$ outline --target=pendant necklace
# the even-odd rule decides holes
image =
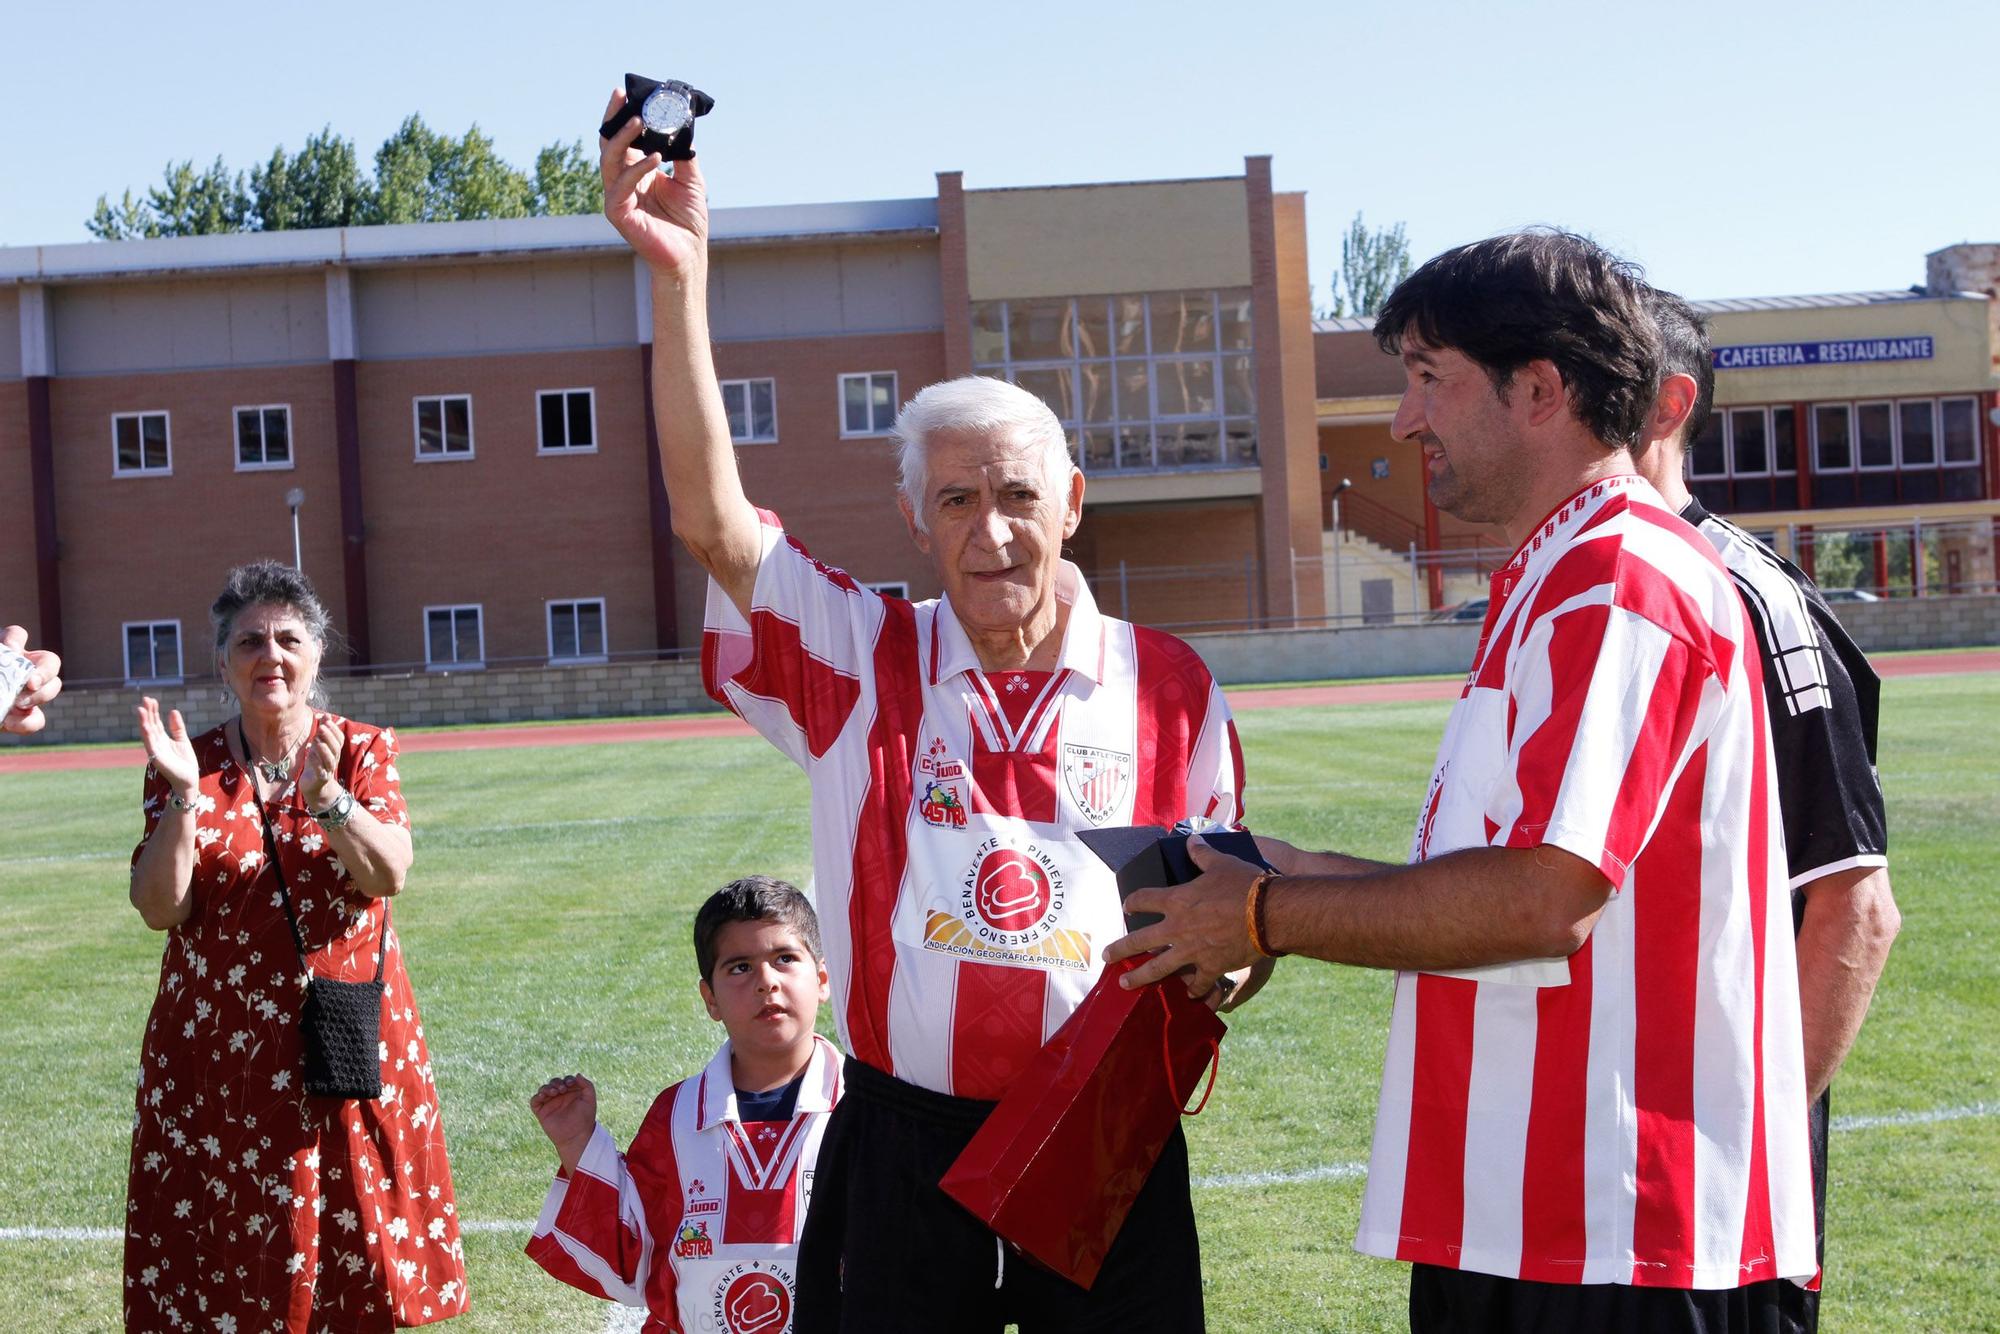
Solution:
[[[290,780],[291,756],[275,761],[267,761],[255,758],[247,742],[247,734],[239,717],[239,739],[245,756],[265,782],[274,786],[280,785]]]

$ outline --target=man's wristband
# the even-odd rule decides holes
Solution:
[[[1265,897],[1269,882],[1279,877],[1277,872],[1267,872],[1260,874],[1252,883],[1245,900],[1245,919],[1249,942],[1258,955],[1272,959],[1280,956],[1285,952],[1269,948],[1265,914]]]

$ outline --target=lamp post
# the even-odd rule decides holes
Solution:
[[[1334,614],[1335,628],[1339,628],[1344,617],[1344,582],[1342,574],[1342,563],[1341,494],[1352,486],[1351,479],[1343,477],[1331,493],[1331,511],[1334,552]]]
[[[290,509],[294,550],[294,568],[303,573],[300,534],[299,512],[305,497],[304,489],[294,486],[286,492],[284,499],[286,504]]]

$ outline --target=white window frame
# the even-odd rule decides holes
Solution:
[[[173,472],[171,433],[171,411],[167,409],[155,409],[113,413],[111,419],[113,466],[113,476],[130,478],[172,476]],[[163,419],[167,456],[165,464],[160,467],[121,468],[119,460],[118,445],[118,425],[120,421],[130,419],[140,421],[142,466],[144,449],[143,430],[143,419],[157,415]]]
[[[836,408],[841,439],[875,439],[884,437],[888,434],[898,408],[899,391],[898,372],[891,370],[873,370],[860,372],[841,373],[837,378],[836,393]],[[870,429],[852,432],[848,427],[845,411],[847,381],[854,379],[867,380],[871,399],[876,377],[887,377],[889,381],[889,401],[890,423],[878,428],[874,426],[871,406]]]
[[[423,608],[422,629],[426,671],[484,670],[486,664],[483,604],[442,604],[428,605]],[[450,613],[455,617],[461,611],[474,612],[478,641],[478,657],[473,660],[435,661],[431,655],[430,619],[434,613]]]
[[[1859,459],[1855,405],[1852,401],[1811,402],[1808,407],[1811,414],[1810,437],[1813,454],[1812,461],[1814,475],[1843,476],[1856,472]],[[1844,466],[1828,466],[1822,456],[1819,429],[1819,414],[1822,409],[1838,409],[1844,412],[1847,424],[1849,460]]]
[[[1938,457],[1938,467],[1943,468],[1977,467],[1983,460],[1982,440],[1984,415],[1980,410],[1980,399],[1975,395],[1946,395],[1937,400],[1936,418]],[[1973,452],[1970,461],[1952,461],[1945,458],[1944,421],[1944,409],[1947,403],[1968,403],[1972,410],[1972,426]]]
[[[1721,409],[1725,424],[1724,441],[1725,476],[1733,480],[1756,480],[1772,477],[1775,450],[1772,434],[1771,414],[1768,406],[1734,405]],[[1755,471],[1739,471],[1737,465],[1734,426],[1736,413],[1754,413],[1760,414],[1764,428],[1766,460],[1764,469]]]
[[[184,682],[186,667],[186,647],[180,620],[176,618],[122,623],[120,633],[121,655],[125,672],[125,685],[130,686],[157,685],[179,685]],[[180,674],[169,676],[150,675],[140,676],[132,674],[129,638],[131,629],[144,628],[156,634],[158,629],[167,626],[173,627],[180,670]],[[153,643],[151,650],[157,666],[157,644]]]
[[[1697,453],[1694,439],[1686,439],[1684,451],[1684,475],[1687,480],[1707,482],[1727,481],[1731,478],[1732,454],[1732,434],[1730,428],[1727,408],[1717,407],[1711,412],[1711,419],[1718,429],[1722,468],[1719,472],[1703,473],[1696,470]]]
[[[476,457],[476,436],[473,397],[470,393],[449,393],[412,396],[413,456],[416,462],[426,464],[470,461]],[[443,404],[454,399],[464,399],[467,410],[467,449],[462,452],[453,452],[448,449],[448,434],[445,438],[447,447],[438,454],[426,455],[421,452],[421,408],[423,404],[433,402],[440,404],[441,430],[444,431]]]
[[[1895,400],[1893,420],[1894,457],[1898,471],[1921,471],[1942,467],[1943,443],[1941,414],[1938,398],[1907,398]],[[1921,404],[1929,406],[1933,457],[1929,463],[1910,463],[1904,457],[1903,411],[1907,407]]]
[[[545,631],[547,642],[549,664],[576,665],[602,664],[609,661],[609,631],[605,599],[601,597],[552,598],[545,601]],[[602,641],[602,651],[594,654],[582,653],[572,656],[557,656],[554,638],[554,615],[557,607],[579,608],[588,605],[595,605],[598,611]]]
[[[296,440],[293,431],[291,405],[284,403],[271,404],[246,404],[233,407],[230,414],[232,456],[235,472],[278,471],[293,470],[296,465]],[[281,462],[270,462],[264,435],[264,413],[280,410],[284,415],[288,451],[287,458]],[[259,446],[267,461],[246,464],[242,460],[239,413],[258,412]]]
[[[592,387],[538,390],[535,399],[535,419],[538,439],[537,454],[544,456],[565,456],[597,453],[599,436],[595,408],[595,393]],[[542,402],[548,396],[562,396],[564,400],[564,430],[568,431],[567,395],[582,394],[588,398],[589,408],[591,444],[580,446],[567,444],[556,446],[550,446],[543,435]]]
[[[733,386],[740,386],[745,396],[745,420],[754,426],[754,410],[750,402],[753,386],[767,383],[771,388],[771,433],[763,436],[752,434],[737,437],[732,430],[731,441],[735,445],[774,444],[779,442],[777,399],[774,377],[765,376],[723,380],[719,382],[723,393],[725,408],[725,418],[727,418],[727,392]],[[842,424],[844,429],[844,386],[842,386]],[[892,402],[895,395],[892,387]]]
[[[1769,468],[1768,476],[1772,478],[1797,478],[1799,468],[1796,447],[1796,421],[1793,428],[1794,462],[1790,469],[1781,468],[1778,463],[1779,443],[1780,439],[1776,422],[1776,414],[1781,409],[1789,409],[1796,414],[1797,408],[1795,403],[1778,403],[1765,406],[1767,453]]]
[[[884,596],[890,596],[905,600],[909,599],[908,581],[897,580],[895,581],[863,581],[861,586]]]
[[[1853,412],[1853,456],[1856,472],[1889,473],[1900,471],[1900,419],[1895,399],[1871,399],[1855,400],[1851,405]],[[1886,464],[1868,465],[1863,460],[1859,421],[1861,408],[1883,406],[1889,410],[1891,432],[1889,453],[1890,461]]]

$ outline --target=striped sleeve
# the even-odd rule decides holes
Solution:
[[[1704,693],[1713,680],[1705,659],[1681,636],[1614,601],[1609,583],[1577,597],[1530,627],[1510,676],[1509,781],[1498,784],[1488,816],[1490,844],[1518,848],[1557,846],[1596,866],[1618,891],[1653,829],[1701,714]]]
[[[631,1306],[645,1306],[644,1290],[654,1247],[636,1185],[608,1131],[600,1123],[573,1173],[552,1183],[526,1253],[550,1275],[591,1295]]]
[[[1203,722],[1194,747],[1187,782],[1187,806],[1190,814],[1204,814],[1230,828],[1241,828],[1246,817],[1244,805],[1244,765],[1237,731],[1221,689],[1210,679]]]
[[[884,616],[881,596],[859,586],[848,574],[815,560],[800,543],[785,534],[775,515],[761,510],[763,546],[748,619],[713,579],[708,585],[702,653],[703,683],[710,696],[739,716],[803,768],[824,754],[846,725],[860,695],[860,672],[870,662],[872,645]]]

